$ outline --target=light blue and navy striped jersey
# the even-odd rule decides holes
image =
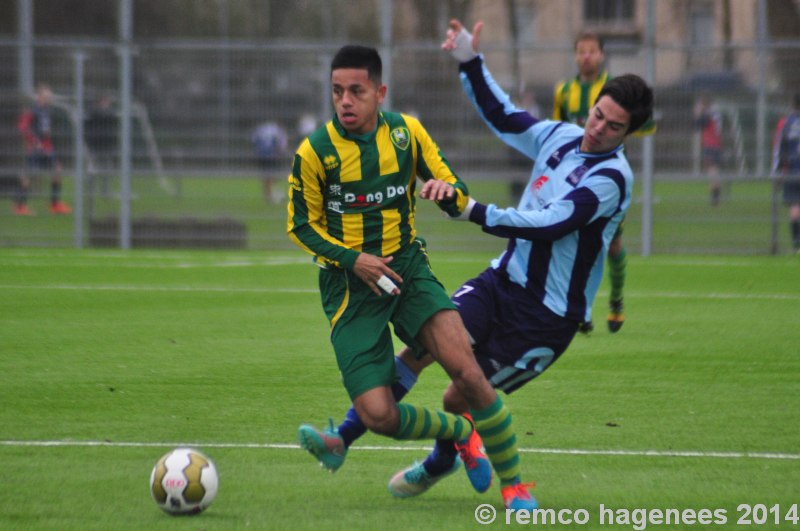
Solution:
[[[590,318],[592,304],[602,278],[604,260],[611,240],[631,201],[633,174],[620,146],[611,152],[600,154],[582,153],[579,148],[584,134],[583,128],[568,123],[537,119],[512,104],[508,95],[495,83],[480,56],[460,66],[463,87],[483,118],[499,138],[535,161],[530,179],[517,208],[501,208],[476,204],[469,219],[481,224],[485,232],[509,239],[506,250],[492,262],[492,267],[506,272],[511,281],[524,287],[556,314],[580,322]]]

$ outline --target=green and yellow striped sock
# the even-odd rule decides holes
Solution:
[[[511,413],[505,406],[502,400],[498,395],[496,402],[484,409],[471,411],[476,430],[482,438],[487,455],[501,481],[501,486],[511,485],[520,482],[520,462],[515,432],[513,426]]]
[[[400,420],[399,427],[393,438],[400,440],[438,439],[446,439],[461,440],[466,438],[472,433],[472,426],[465,417],[431,409],[400,403],[398,407],[400,412]]]
[[[620,301],[623,297],[623,290],[625,281],[627,260],[627,254],[624,247],[618,256],[608,255],[610,290],[609,301]]]

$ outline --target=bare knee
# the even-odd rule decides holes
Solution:
[[[399,412],[396,407],[390,410],[387,410],[385,415],[376,415],[372,413],[367,413],[357,410],[362,421],[369,431],[382,435],[387,436],[392,436],[397,433],[399,426]]]
[[[353,403],[361,420],[367,428],[371,431],[381,435],[391,436],[395,434],[399,427],[399,411],[388,387],[369,390],[355,398]]]

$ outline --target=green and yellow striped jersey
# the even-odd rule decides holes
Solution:
[[[585,127],[589,112],[606,82],[611,78],[605,69],[594,82],[581,82],[579,75],[564,81],[556,85],[554,97],[553,120],[570,122]],[[636,136],[648,135],[656,132],[656,122],[650,119],[633,134]]]
[[[563,81],[556,86],[554,98],[553,120],[570,122],[581,126],[585,126],[589,111],[603,86],[609,78],[608,72],[603,71],[595,81],[587,83],[580,80],[579,76]]]
[[[384,111],[380,113],[376,130],[366,135],[354,135],[347,132],[335,117],[304,140],[296,152],[289,181],[288,232],[290,238],[302,248],[313,255],[321,265],[331,264],[351,269],[359,253],[364,252],[379,256],[388,256],[403,250],[413,242],[416,235],[415,221],[416,179],[440,179],[453,185],[456,191],[455,199],[438,206],[452,216],[458,215],[468,203],[468,188],[454,173],[445,157],[418,120],[408,115]]]

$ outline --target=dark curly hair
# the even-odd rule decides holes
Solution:
[[[642,78],[634,74],[627,74],[611,79],[605,83],[599,94],[598,99],[607,94],[619,105],[630,114],[630,122],[626,135],[635,132],[652,117],[654,100],[653,91]]]

